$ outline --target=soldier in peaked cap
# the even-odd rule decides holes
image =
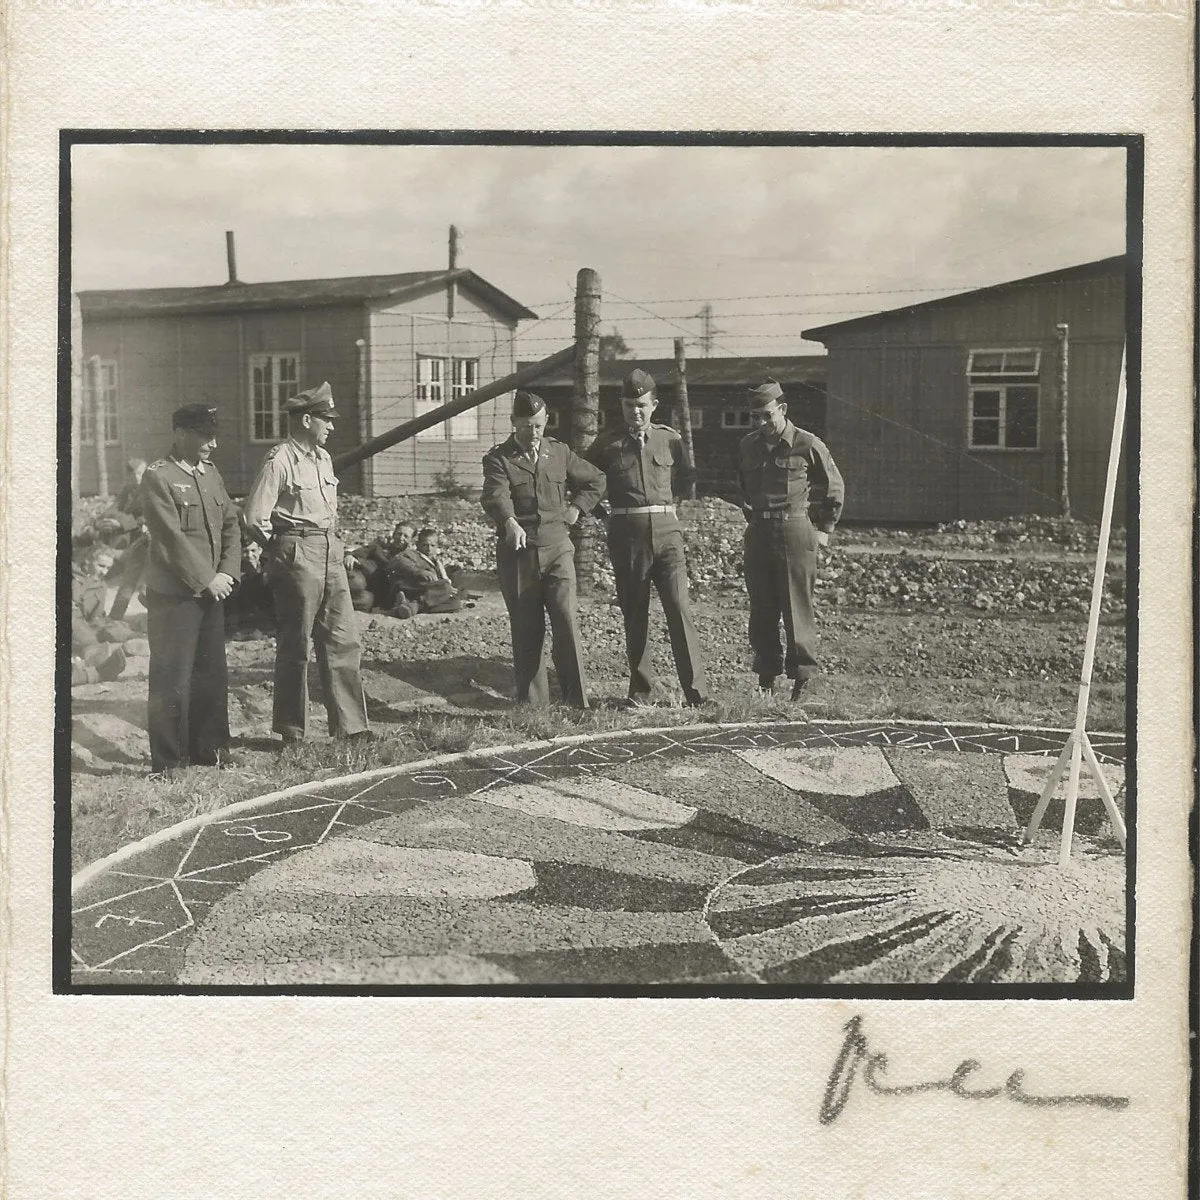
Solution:
[[[563,443],[544,436],[547,419],[545,402],[533,393],[518,390],[514,397],[512,415],[513,435],[484,455],[481,504],[496,526],[498,575],[510,620],[517,702],[545,706],[549,700],[544,644],[547,615],[551,626],[553,659],[564,701],[581,708],[588,708],[576,611],[576,577],[568,528],[602,499],[605,485],[602,473]]]
[[[173,445],[169,455],[145,468],[139,494],[149,538],[145,583],[150,658],[148,692],[148,728],[153,772],[165,778],[184,765],[235,765],[225,752],[229,737],[223,603],[240,575],[241,543],[237,511],[210,456],[217,443],[217,410],[203,403],[179,407],[172,415]]]
[[[286,744],[302,741],[308,730],[308,663],[314,645],[331,735],[354,739],[370,737],[361,674],[361,649],[346,572],[347,553],[336,531],[338,480],[324,445],[338,416],[328,382],[298,394],[286,402],[289,436],[268,453],[248,496],[244,516],[247,534],[264,547],[263,566],[275,600],[277,623],[272,726]]]
[[[738,464],[742,508],[748,522],[744,540],[744,560],[749,606],[749,635],[759,687],[769,693],[782,670],[794,681],[790,699],[797,700],[809,680],[818,673],[813,605],[813,589],[820,546],[827,545],[841,513],[845,486],[825,442],[789,421],[781,385],[769,379],[749,391],[749,405],[757,428],[740,442]],[[782,620],[784,643],[779,639]]]
[[[652,582],[662,603],[678,676],[686,704],[698,707],[706,702],[704,676],[697,634],[690,611],[684,543],[676,508],[677,499],[685,495],[694,476],[679,433],[668,426],[651,422],[657,403],[655,380],[646,372],[637,368],[625,378],[622,388],[623,427],[600,433],[585,456],[606,474],[609,515],[607,538],[624,625],[630,676],[627,696],[634,705],[648,702],[655,688],[648,647],[650,592]]]

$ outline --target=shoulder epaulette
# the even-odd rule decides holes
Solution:
[[[164,458],[155,461],[147,466],[145,470],[152,471],[164,466],[169,465],[170,460]]]

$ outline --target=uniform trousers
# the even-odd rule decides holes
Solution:
[[[509,613],[517,702],[543,707],[550,704],[545,651],[546,620],[548,615],[552,638],[551,654],[564,702],[586,709],[588,705],[576,611],[577,593],[572,543],[566,539],[559,545],[546,547],[529,546],[513,552],[501,539],[496,549],[500,587]]]
[[[354,734],[368,727],[361,673],[361,647],[343,557],[342,542],[333,535],[301,536],[282,532],[273,538],[267,557],[267,575],[274,597],[277,620],[272,729],[286,737],[299,738],[306,736],[309,704],[308,664],[314,646],[330,732],[333,736]]]
[[[664,612],[678,677],[686,699],[702,696],[705,686],[698,639],[689,605],[686,558],[682,533],[679,528],[656,532],[650,515],[613,516],[608,521],[607,540],[613,568],[618,601],[622,611],[630,675],[628,694],[632,699],[650,696],[655,686],[648,640],[651,583],[657,590]]]
[[[187,762],[212,762],[229,741],[223,602],[208,596],[190,597],[147,591],[147,637],[150,648],[148,691],[148,729],[153,771],[168,770]]]
[[[816,574],[818,541],[816,531],[805,512],[793,512],[784,520],[751,519],[744,534],[744,562],[750,613],[748,634],[754,657],[753,670],[761,676],[777,676],[782,672],[792,679],[807,680],[819,673],[813,605],[813,588]]]

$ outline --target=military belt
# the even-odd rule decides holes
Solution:
[[[654,514],[661,513],[675,515],[676,511],[675,505],[654,505],[631,507],[618,507],[609,509],[610,514],[619,516],[628,515]]]
[[[754,518],[765,520],[786,520],[798,514],[789,509],[769,509],[765,510],[755,510],[753,513]]]
[[[279,529],[274,532],[274,537],[314,537],[319,536],[326,537],[333,536],[334,532],[332,529],[320,529],[312,527],[295,527],[297,528]]]

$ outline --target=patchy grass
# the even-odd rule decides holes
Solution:
[[[499,608],[445,621],[384,623],[364,633],[364,671],[378,741],[365,745],[318,738],[279,754],[269,734],[270,639],[230,643],[230,672],[240,739],[234,749],[245,765],[234,769],[191,768],[169,783],[151,783],[144,773],[118,768],[111,774],[75,773],[72,783],[72,858],[76,869],[158,829],[247,798],[326,778],[491,746],[618,730],[704,723],[805,719],[952,721],[1062,727],[1073,723],[1085,623],[1079,615],[1013,616],[833,610],[825,612],[820,629],[825,671],[793,706],[784,680],[773,697],[759,697],[749,666],[744,595],[720,594],[697,599],[694,608],[714,703],[698,711],[667,698],[654,708],[625,709],[620,616],[603,595],[583,598],[580,615],[594,706],[586,713],[563,707],[540,710],[517,707],[494,697],[509,681],[507,620]],[[1124,730],[1124,628],[1110,622],[1101,626],[1089,721],[1092,730]],[[124,708],[135,727],[145,710],[145,680],[123,679],[103,689],[103,704]],[[665,685],[675,683],[661,613],[655,604],[651,634],[656,666]],[[440,706],[413,710],[413,696]]]

